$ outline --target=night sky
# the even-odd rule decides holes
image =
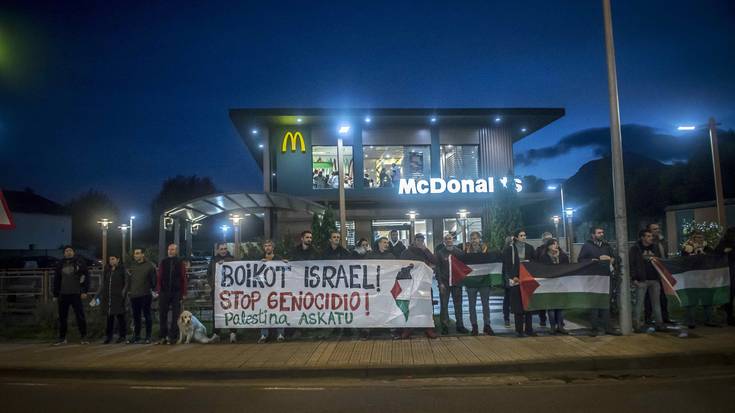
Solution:
[[[145,214],[163,179],[177,174],[210,176],[221,190],[261,190],[260,173],[227,116],[232,107],[564,107],[568,115],[515,145],[518,175],[534,174],[546,178],[564,178],[574,174],[582,164],[599,156],[599,147],[587,139],[609,124],[601,1],[359,2],[259,2],[232,4],[208,2],[195,6],[118,2],[44,4],[29,2],[0,6],[0,188],[27,188],[62,203],[90,188],[109,193],[124,213]],[[636,125],[629,130],[657,135],[648,149],[650,156],[666,162],[686,158],[688,136],[675,132],[677,124],[702,123],[714,115],[726,130],[735,126],[735,5],[730,1],[612,1],[622,122]]]

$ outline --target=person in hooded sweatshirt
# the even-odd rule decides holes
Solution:
[[[561,250],[558,239],[553,238],[549,238],[544,244],[542,249],[544,253],[538,257],[538,262],[551,265],[566,264],[570,264],[569,256]],[[560,334],[568,335],[568,331],[564,329],[563,309],[549,309],[547,311],[550,322],[550,329],[549,331],[551,335]]]
[[[153,322],[151,308],[153,293],[156,287],[156,266],[147,259],[143,248],[134,248],[133,261],[128,268],[128,294],[132,308],[134,328],[134,335],[128,344],[135,344],[140,343],[147,344],[151,344],[152,326]],[[140,335],[142,318],[145,318],[145,338],[142,342]]]
[[[519,275],[521,263],[535,260],[535,251],[534,247],[526,242],[526,234],[525,230],[517,230],[514,234],[514,239],[512,244],[506,247],[503,252],[503,267],[502,272],[509,291],[510,305],[511,309],[514,314],[515,329],[517,337],[532,336],[536,336],[532,326],[532,312],[528,312],[524,310],[521,296]]]
[[[119,257],[113,254],[108,257],[108,262],[105,266],[99,288],[95,297],[99,300],[99,306],[106,319],[106,337],[103,344],[108,344],[113,341],[114,323],[117,319],[118,333],[118,338],[116,343],[122,343],[126,341],[127,328],[126,319],[126,306],[125,304],[128,286],[128,275],[126,270]]]
[[[63,248],[64,258],[56,265],[52,291],[54,299],[58,303],[59,321],[59,336],[57,342],[53,345],[63,345],[67,343],[66,339],[69,307],[73,308],[81,339],[81,344],[89,344],[86,338],[87,326],[82,301],[87,299],[87,294],[90,283],[90,278],[87,266],[83,259],[76,257],[74,249],[70,244]]]
[[[226,243],[216,243],[216,249],[215,254],[211,259],[207,271],[208,283],[211,288],[211,294],[212,304],[214,307],[215,299],[215,274],[217,265],[226,262],[234,261],[235,258],[230,254]],[[230,343],[235,343],[237,339],[236,329],[229,329],[229,339]],[[215,331],[215,312],[213,309],[212,314],[212,330]]]
[[[371,250],[369,241],[365,238],[361,238],[358,242],[353,251],[353,258],[358,259],[365,259],[367,255]]]

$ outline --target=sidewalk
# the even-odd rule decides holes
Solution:
[[[442,337],[432,341],[416,334],[412,339],[399,341],[383,340],[299,341],[258,345],[249,343],[228,344],[159,346],[155,345],[85,345],[71,344],[55,348],[46,343],[0,343],[0,375],[43,377],[125,378],[196,379],[234,379],[312,377],[392,377],[510,373],[526,373],[546,371],[591,371],[670,368],[735,365],[735,328],[725,328],[699,328],[687,339],[679,339],[672,333],[643,334],[624,337],[544,336],[526,338],[478,336]]]

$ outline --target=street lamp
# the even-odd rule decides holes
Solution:
[[[559,235],[559,224],[561,220],[561,217],[558,215],[554,215],[553,217],[552,215],[552,220],[555,226],[555,235],[558,239]]]
[[[133,220],[137,217],[133,216],[130,216],[129,221],[129,229],[130,233],[129,240],[129,251],[133,252]]]
[[[563,216],[565,213],[565,206],[564,199],[563,184],[559,184],[558,186],[554,185],[551,185],[547,186],[547,190],[554,191],[558,188],[560,192],[561,208],[561,212]],[[563,225],[563,233],[565,238],[567,238],[567,230],[565,225]],[[559,236],[558,232],[558,228],[557,231],[557,237]]]
[[[709,132],[713,169],[716,201],[717,221],[723,228],[727,226],[724,202],[724,197],[722,183],[722,176],[721,172],[719,154],[717,132],[716,128],[717,126],[714,117],[710,117],[707,125]],[[704,127],[704,125],[698,127],[691,125],[684,125],[677,128],[680,131],[692,131]]]
[[[457,214],[462,221],[462,227],[463,243],[466,244],[467,242],[467,219],[469,215],[469,212],[465,209],[460,209],[457,213]]]
[[[235,252],[235,258],[238,259],[242,256],[240,254],[241,240],[240,238],[241,228],[240,224],[243,219],[242,215],[236,214],[230,214],[229,218],[233,225],[234,246]]]
[[[122,239],[122,243],[121,260],[124,262],[126,258],[126,236],[129,229],[131,229],[130,225],[123,224],[117,227],[121,230]]]
[[[109,226],[112,222],[112,221],[106,218],[102,218],[102,219],[96,222],[101,226],[102,234],[102,258],[103,268],[106,263],[107,259],[107,233]]]
[[[406,214],[409,217],[410,223],[409,244],[413,239],[415,235],[415,221],[418,214],[415,210],[411,210]]]
[[[337,159],[338,177],[339,181],[338,186],[338,200],[339,204],[340,236],[342,246],[346,247],[347,230],[346,223],[346,211],[345,188],[344,186],[345,182],[345,174],[342,156],[343,142],[342,136],[346,136],[350,133],[351,127],[350,125],[345,123],[339,126],[338,132],[340,136],[337,141]]]
[[[565,215],[567,219],[567,224],[569,228],[569,234],[567,237],[567,245],[569,256],[570,262],[573,262],[573,240],[574,236],[573,227],[573,221],[574,209],[570,207],[565,209]]]
[[[222,225],[220,228],[222,232],[223,236],[223,242],[227,243],[226,242],[226,236],[228,229],[229,231],[229,226],[227,225]]]

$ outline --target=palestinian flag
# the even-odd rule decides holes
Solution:
[[[726,256],[712,255],[696,255],[679,257],[669,260],[658,259],[653,261],[654,266],[662,277],[665,292],[669,283],[682,306],[709,305],[715,305],[726,304],[729,300],[730,286],[728,262]]]
[[[11,213],[1,189],[0,191],[0,229],[14,229],[15,227]]]
[[[473,271],[463,280],[462,285],[469,288],[476,288],[488,286],[503,287],[502,266],[502,262],[499,256],[486,253],[467,253],[461,259],[462,263],[469,267]]]
[[[521,264],[519,273],[521,293],[524,310],[529,311],[555,309],[582,309],[609,308],[610,272],[608,262],[596,261],[587,263],[550,265],[530,262]]]
[[[397,275],[393,286],[391,289],[391,293],[397,306],[401,311],[406,321],[408,321],[409,315],[410,293],[412,290],[411,286],[413,281],[410,271],[414,266],[410,265],[402,268]]]
[[[449,285],[454,286],[461,285],[464,280],[474,271],[460,260],[452,255],[450,253],[449,258]]]

